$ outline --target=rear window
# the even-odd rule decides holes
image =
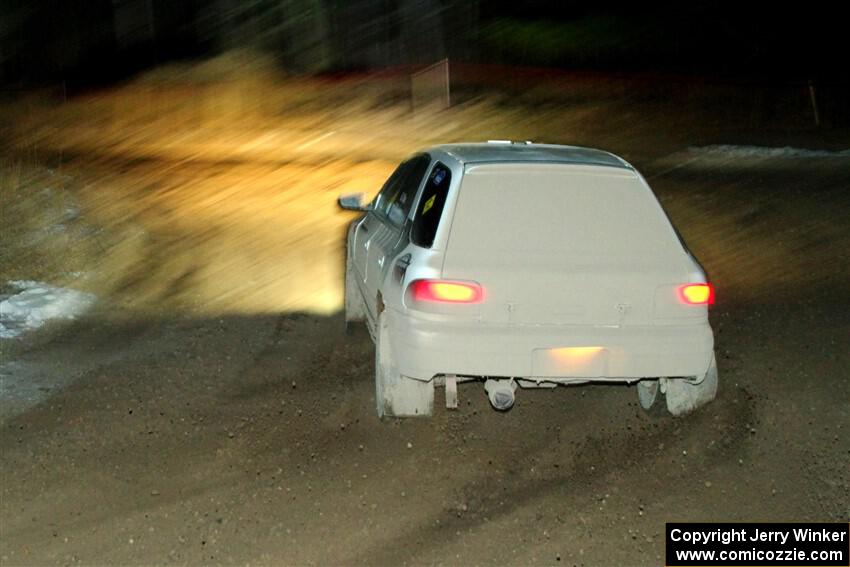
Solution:
[[[411,239],[414,244],[428,249],[432,246],[441,219],[451,180],[451,173],[448,167],[438,161],[434,166],[425,184],[414,219],[411,234]]]
[[[505,254],[550,254],[552,258],[564,255],[577,258],[616,257],[636,259],[681,252],[680,244],[667,218],[654,196],[633,173],[620,170],[569,165],[489,165],[471,168],[464,176],[453,218],[449,247],[455,250],[474,251],[495,260]]]

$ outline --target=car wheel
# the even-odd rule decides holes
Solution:
[[[675,416],[680,416],[691,412],[715,399],[718,387],[718,372],[716,362],[716,358],[713,354],[709,367],[704,377],[698,383],[683,379],[677,380],[668,380],[666,387],[666,398],[668,411]]]
[[[344,295],[345,321],[347,330],[351,330],[351,323],[364,321],[366,316],[365,309],[365,304],[356,281],[356,275],[349,259],[346,262]]]
[[[652,416],[659,417],[667,414],[667,409],[666,396],[661,390],[660,379],[648,379],[637,382],[638,401],[642,409]]]
[[[398,370],[389,339],[390,331],[386,313],[381,313],[378,318],[375,354],[375,379],[377,412],[379,417],[390,416],[402,417],[423,416],[430,416],[433,412],[434,398],[434,388],[433,381],[426,382],[402,376]]]

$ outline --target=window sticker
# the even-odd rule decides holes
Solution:
[[[425,203],[423,207],[422,212],[423,215],[429,211],[433,206],[436,198],[436,194],[430,197]]]
[[[434,174],[433,181],[434,185],[440,185],[444,178],[445,178],[446,174],[445,170],[441,169],[437,169]]]

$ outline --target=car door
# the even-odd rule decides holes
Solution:
[[[370,315],[373,319],[377,317],[377,299],[379,291],[386,294],[387,290],[381,290],[387,270],[394,260],[394,256],[406,234],[408,217],[417,192],[430,163],[430,156],[421,153],[405,162],[397,183],[380,198],[374,211],[377,222],[373,231],[372,226],[367,261],[368,266],[365,281],[365,290],[368,298],[375,298],[375,301],[367,301],[367,308],[371,310]]]
[[[410,164],[406,161],[399,166],[387,180],[372,202],[368,213],[358,221],[353,233],[352,258],[358,281],[365,296],[366,289],[365,283],[369,275],[370,268],[369,259],[369,251],[374,237],[382,225],[379,211],[397,190],[401,181]]]
[[[357,221],[353,234],[352,249],[352,258],[357,280],[360,285],[362,292],[365,281],[368,268],[368,264],[367,260],[371,234],[375,232],[375,226],[378,222],[374,215],[370,212]]]

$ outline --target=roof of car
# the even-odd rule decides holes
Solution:
[[[582,147],[520,142],[499,141],[497,142],[453,144],[437,146],[432,149],[444,151],[465,164],[480,163],[501,163],[534,162],[605,166],[627,169],[634,169],[628,163],[613,154],[600,150]]]

